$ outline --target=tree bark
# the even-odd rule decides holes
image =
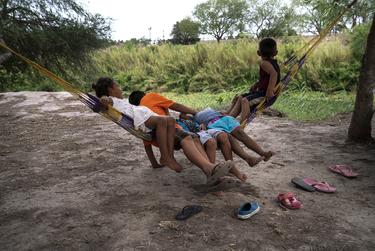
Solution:
[[[357,91],[355,106],[351,121],[348,132],[348,139],[352,141],[362,142],[366,142],[373,141],[371,134],[372,129],[371,122],[374,112],[373,106],[375,81],[375,16],[374,16],[368,37],[367,44],[362,64]]]
[[[2,64],[9,59],[12,55],[10,52],[5,52],[7,53],[1,53],[0,56],[0,65]],[[4,43],[4,41],[1,37],[1,33],[0,36],[0,42],[3,43]]]

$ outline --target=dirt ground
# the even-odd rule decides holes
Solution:
[[[234,163],[249,176],[248,182],[243,184],[228,178],[221,196],[205,190],[205,179],[200,170],[188,162],[181,152],[176,152],[176,159],[186,168],[180,175],[167,169],[151,169],[140,141],[113,123],[94,113],[65,93],[19,92],[20,93],[0,93],[0,250],[375,250],[375,146],[348,145],[345,141],[350,115],[341,115],[331,120],[317,123],[301,123],[282,118],[260,116],[245,130],[266,149],[274,150],[277,154],[268,162],[264,162],[253,168],[248,167],[244,161],[236,157]],[[325,181],[337,187],[337,192],[333,194],[303,192],[289,183],[292,177],[310,177]],[[278,192],[293,191],[303,203],[304,209],[284,211],[275,201]],[[260,213],[243,222],[235,218],[233,211],[246,201],[257,201],[261,206]],[[330,172],[326,167],[339,163],[351,165],[361,174],[357,179],[349,179]],[[200,204],[204,211],[182,223],[173,219],[180,209],[189,204]],[[218,151],[219,160],[223,158]]]

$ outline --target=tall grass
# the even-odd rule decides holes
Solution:
[[[203,43],[187,46],[171,45],[167,44],[156,46],[141,47],[115,46],[96,52],[93,56],[93,60],[97,74],[111,76],[118,80],[125,90],[143,89],[147,90],[170,91],[181,93],[196,92],[218,92],[244,90],[257,81],[259,68],[258,64],[259,60],[257,53],[257,42],[250,40],[237,40],[220,43]],[[333,37],[323,42],[311,56],[291,85],[291,89],[298,90],[312,90],[330,92],[341,90],[350,90],[357,82],[359,62],[353,60],[347,38],[343,37]],[[278,41],[278,47],[279,53],[277,57],[280,63],[303,45],[306,39],[296,37]]]

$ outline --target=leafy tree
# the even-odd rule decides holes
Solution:
[[[320,34],[324,28],[333,17],[337,16],[339,12],[348,4],[354,0],[345,0],[341,1],[333,0],[294,0],[294,4],[299,7],[299,11],[303,12],[303,20],[302,24],[305,28],[304,31],[314,33]],[[365,23],[369,21],[371,17],[375,10],[375,2],[372,0],[358,0],[355,4],[344,16],[339,22],[333,30],[337,32],[343,29],[352,28],[358,24]]]
[[[369,34],[367,40],[367,44],[364,56],[358,84],[354,111],[352,117],[348,132],[348,139],[355,141],[374,141],[371,135],[372,130],[371,123],[374,113],[373,103],[374,99],[375,81],[375,15],[372,21],[372,23]]]
[[[292,8],[284,4],[279,0],[248,0],[248,5],[250,6],[247,12],[246,18],[246,22],[247,30],[258,38],[267,37],[279,37],[287,35],[296,35],[296,31],[295,28],[299,20],[299,17]]]
[[[207,2],[200,4],[196,6],[193,14],[197,19],[200,25],[202,34],[206,34],[214,36],[218,42],[223,39],[224,35],[232,35],[236,32],[241,31],[244,23],[246,11],[248,6],[245,0],[208,0]]]
[[[186,18],[174,24],[171,34],[172,38],[172,40],[171,38],[172,43],[179,44],[193,44],[199,41],[200,40],[199,35],[199,23],[193,21],[189,18]]]
[[[0,34],[7,44],[27,57],[35,59],[40,63],[51,69],[64,71],[65,66],[76,66],[83,62],[87,53],[94,49],[104,46],[110,34],[109,21],[98,14],[94,15],[89,13],[80,5],[74,0],[2,0],[0,3]],[[4,67],[11,69],[19,68],[25,66],[14,58],[5,62]]]

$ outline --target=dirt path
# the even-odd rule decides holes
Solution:
[[[204,178],[199,169],[190,164],[179,151],[175,157],[186,169],[178,175],[167,169],[154,170],[150,168],[141,143],[118,126],[87,109],[65,93],[20,92],[0,94],[0,250],[375,250],[375,147],[344,144],[349,120],[349,115],[338,116],[334,120],[311,124],[295,122],[281,118],[259,117],[246,131],[266,148],[273,150],[278,154],[269,162],[250,168],[236,156],[235,163],[249,175],[249,182],[242,185],[231,179],[223,195],[219,197],[203,191]],[[339,192],[334,194],[310,193],[296,189],[289,180],[296,176],[312,177],[334,184]],[[305,208],[295,211],[283,211],[274,200],[275,196],[281,191],[294,191],[303,203]],[[234,211],[241,203],[255,200],[261,204],[261,212],[245,222],[234,218]],[[354,166],[362,174],[356,179],[350,180],[334,174],[326,169],[332,163],[342,163]],[[203,205],[203,211],[185,222],[176,222],[173,217],[184,206],[191,203]]]

